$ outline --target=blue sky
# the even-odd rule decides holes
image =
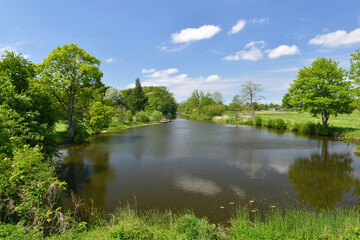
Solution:
[[[360,1],[356,0],[335,1],[331,0],[294,1],[284,0],[212,0],[152,1],[148,0],[96,1],[36,1],[0,0],[0,55],[6,50],[11,50],[21,53],[34,63],[40,63],[55,47],[67,44],[74,43],[103,62],[100,67],[104,74],[103,82],[118,89],[127,89],[139,77],[143,85],[163,85],[173,92],[178,102],[186,100],[194,89],[212,92],[221,91],[226,102],[230,102],[233,96],[239,93],[242,84],[248,81],[262,84],[264,90],[262,94],[265,98],[264,102],[281,103],[281,99],[289,85],[296,76],[299,68],[310,65],[317,57],[331,57],[340,62],[341,67],[348,69],[350,54],[360,47]]]

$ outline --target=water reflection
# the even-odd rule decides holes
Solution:
[[[298,157],[290,166],[288,176],[291,183],[298,196],[299,201],[303,203],[308,203],[315,209],[319,211],[323,210],[334,209],[338,203],[342,201],[345,193],[349,193],[354,184],[356,179],[352,176],[353,170],[351,164],[353,161],[349,153],[330,153],[328,147],[328,140],[322,140],[321,153],[314,153],[309,157]]]
[[[105,198],[107,190],[107,182],[113,181],[116,175],[115,175],[114,171],[109,164],[110,153],[107,151],[103,151],[107,148],[98,149],[100,145],[88,145],[86,151],[83,151],[83,146],[73,146],[68,148],[67,151],[63,151],[65,162],[69,158],[76,159],[76,162],[67,161],[70,163],[64,166],[64,171],[62,176],[69,184],[69,188],[76,191],[81,194],[82,197],[86,199],[91,199],[97,207],[104,209],[106,205],[104,197]]]
[[[222,190],[221,187],[212,181],[207,180],[199,178],[187,176],[182,176],[175,179],[175,186],[187,192],[199,193],[205,195],[210,196],[219,194]]]

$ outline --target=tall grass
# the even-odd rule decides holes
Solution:
[[[250,208],[246,207],[239,207],[234,217],[227,226],[217,226],[209,222],[204,218],[198,218],[193,213],[188,211],[178,214],[174,214],[170,211],[162,212],[156,210],[139,213],[133,207],[127,206],[117,210],[112,214],[105,225],[90,225],[80,229],[70,230],[60,235],[52,235],[49,239],[360,239],[360,214],[358,210],[354,208],[348,209],[339,209],[331,211],[316,213],[315,211],[287,209],[283,211],[273,209],[264,215],[257,212],[252,212]],[[0,224],[0,238],[7,239],[16,239],[21,236],[21,239],[40,239],[41,235],[32,235],[30,231],[18,226],[6,225]]]
[[[337,239],[360,239],[360,216],[359,211],[355,209],[345,210],[337,210],[319,213],[305,210],[296,210],[288,209],[284,211],[274,210],[262,218],[260,214],[253,216],[254,221],[249,222],[252,213],[248,209],[240,208],[237,213],[237,217],[232,222],[229,235],[234,239]]]

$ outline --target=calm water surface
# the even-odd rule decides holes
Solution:
[[[198,216],[207,216],[212,222],[223,222],[229,219],[236,205],[246,205],[249,200],[255,200],[256,207],[263,212],[273,204],[279,208],[290,207],[309,207],[319,210],[358,204],[360,195],[360,158],[353,153],[354,146],[326,138],[297,136],[289,132],[279,133],[264,129],[254,129],[250,127],[215,124],[178,119],[170,123],[129,129],[114,133],[103,134],[96,137],[91,144],[65,147],[61,149],[65,166],[63,177],[74,191],[82,197],[93,199],[96,206],[110,211],[122,204],[136,200],[137,208],[141,210],[154,209],[180,211],[191,208]],[[235,201],[235,205],[228,204]]]

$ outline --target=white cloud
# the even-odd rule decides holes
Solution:
[[[110,64],[116,61],[117,60],[113,57],[110,58],[106,59],[105,58],[105,62]]]
[[[244,49],[250,49],[248,50],[243,50],[235,53],[235,55],[229,55],[224,57],[223,60],[232,61],[246,60],[255,61],[261,60],[263,58],[263,54],[261,50],[259,49],[264,48],[265,44],[265,42],[263,41],[254,41],[247,44]],[[260,45],[259,47],[256,45]]]
[[[206,78],[206,82],[213,82],[221,80],[220,79],[219,75],[215,74],[217,75],[210,75],[210,76]]]
[[[268,53],[268,57],[271,59],[278,58],[285,55],[291,55],[300,54],[300,50],[299,49],[296,45],[292,45],[291,47],[287,45],[280,45],[280,46],[274,49],[270,49],[265,51]]]
[[[184,43],[206,39],[208,39],[212,37],[221,31],[221,29],[219,26],[211,25],[204,25],[198,28],[189,28],[183,29],[179,32],[171,34],[173,44],[174,43]]]
[[[145,73],[151,73],[155,72],[156,69],[147,69],[143,68],[142,71],[143,75]]]
[[[237,22],[232,28],[229,33],[229,34],[233,34],[237,33],[242,30],[245,26],[246,24],[246,20],[242,19],[238,20]]]
[[[358,28],[348,33],[344,30],[340,30],[330,33],[324,34],[320,34],[313,38],[309,40],[308,44],[315,45],[321,45],[324,47],[333,48],[341,46],[348,46],[356,43],[360,43],[360,28]]]
[[[265,23],[269,23],[269,19],[267,18],[263,18],[259,19],[255,18],[251,20],[251,23],[254,24],[261,23],[259,24]]]
[[[179,70],[176,68],[169,68],[169,69],[157,71],[155,72],[154,70],[153,73],[148,77],[157,78],[162,77],[166,77],[170,75],[178,72]]]
[[[189,46],[190,43],[189,42],[187,43],[179,45],[181,46],[175,47],[170,48],[164,45],[160,47],[158,47],[158,50],[164,52],[177,52],[181,51],[185,49]]]

